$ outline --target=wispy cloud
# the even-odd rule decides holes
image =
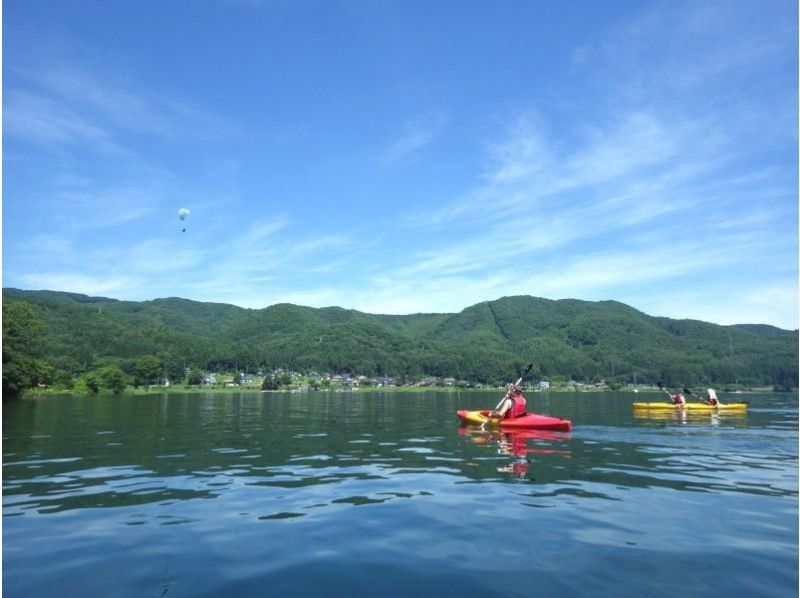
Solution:
[[[690,281],[697,286],[705,273],[716,278],[750,266],[754,285],[760,271],[781,270],[780,261],[789,259],[785,237],[776,234],[780,219],[796,217],[796,209],[787,209],[797,178],[752,158],[748,140],[757,126],[750,104],[725,102],[728,92],[696,102],[696,84],[708,91],[701,78],[730,71],[736,62],[723,57],[734,40],[712,16],[719,11],[686,4],[681,12],[660,4],[653,15],[665,12],[692,20],[693,35],[714,30],[713,51],[695,65],[681,46],[681,26],[655,28],[652,14],[617,31],[576,59],[575,72],[599,69],[604,89],[598,106],[556,133],[551,127],[546,110],[540,106],[510,120],[503,137],[489,143],[485,183],[447,204],[409,217],[409,228],[434,231],[428,248],[411,254],[397,271],[402,285],[426,287],[426,298],[440,297],[444,306],[455,302],[437,288],[445,280],[454,297],[468,297],[482,275],[499,291],[513,285],[519,292],[555,298],[569,296],[584,298],[639,297],[638,287]],[[651,32],[668,47],[676,43],[676,55],[640,64],[633,49],[651,45]],[[781,44],[758,50],[751,36],[741,57],[756,65]],[[760,141],[766,145],[781,135],[767,126]],[[741,297],[736,304],[740,314],[755,305],[752,299]],[[511,263],[532,264],[521,278]],[[460,235],[448,236],[434,233],[456,227]],[[777,293],[784,307],[793,294]],[[794,257],[783,267],[796,272]]]
[[[191,281],[182,276],[182,283],[192,291],[192,296],[200,296],[222,301],[227,297],[236,297],[239,305],[264,307],[272,301],[287,301],[286,296],[292,285],[305,287],[314,282],[308,275],[323,276],[334,273],[348,262],[348,251],[354,248],[352,240],[342,234],[320,235],[310,238],[296,229],[288,219],[279,219],[254,222],[244,228],[238,238],[222,246],[210,246],[203,256],[205,276]],[[255,298],[246,299],[248,293]]]
[[[668,293],[644,295],[631,295],[629,300],[646,313],[680,319],[694,319],[726,325],[768,323],[789,330],[798,329],[798,305],[800,301],[795,281],[790,278],[785,278],[774,283],[753,288],[749,287],[744,288],[738,283],[724,285],[714,282],[704,285],[677,285]],[[621,300],[628,299],[622,295]]]
[[[85,179],[97,189],[108,179],[118,188],[177,184],[172,171],[176,147],[183,153],[192,142],[194,153],[206,142],[218,143],[241,138],[242,132],[234,123],[204,110],[184,99],[149,90],[117,73],[101,80],[86,70],[56,62],[42,69],[13,67],[14,83],[4,91],[4,134],[16,141],[34,145],[49,152],[56,178]],[[98,195],[98,209],[104,204],[101,191]],[[82,189],[84,201],[90,196],[88,190]],[[144,147],[141,140],[149,140]]]
[[[255,246],[260,246],[266,241],[278,233],[286,228],[289,224],[288,220],[281,218],[276,219],[251,223],[244,231],[240,239],[236,242],[239,249],[247,251]]]
[[[412,119],[406,123],[401,137],[392,144],[383,154],[382,158],[385,163],[394,163],[406,158],[432,143],[441,133],[451,119],[446,115],[438,113]]]
[[[8,90],[4,107],[4,133],[36,144],[59,146],[71,146],[88,144],[103,151],[124,152],[123,148],[113,141],[113,137],[106,128],[99,125],[94,121],[81,115],[69,106],[48,97],[21,90]]]
[[[46,272],[23,274],[20,279],[27,289],[39,289],[81,293],[89,295],[107,295],[114,296],[127,293],[130,288],[135,285],[135,281],[129,277],[116,277],[116,278],[101,276],[96,277],[77,272],[60,271],[56,272]]]
[[[154,274],[169,273],[183,277],[185,272],[196,272],[195,268],[205,263],[209,255],[209,250],[183,247],[176,247],[176,243],[159,238],[155,238],[139,243],[124,251],[118,256],[117,260],[123,270],[139,276],[150,276]]]
[[[138,188],[120,188],[91,192],[63,191],[56,196],[52,210],[62,219],[60,224],[75,232],[83,230],[116,226],[136,220],[154,212],[159,200],[150,189]]]

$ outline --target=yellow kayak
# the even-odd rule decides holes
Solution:
[[[654,410],[665,411],[684,410],[702,412],[700,411],[717,412],[742,412],[747,411],[748,403],[732,403],[722,404],[715,406],[704,403],[687,403],[683,405],[676,405],[669,403],[661,402],[635,403],[632,404],[634,409],[639,410]]]

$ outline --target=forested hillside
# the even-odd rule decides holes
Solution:
[[[138,358],[156,355],[168,377],[180,380],[190,368],[250,372],[281,367],[295,370],[395,376],[446,376],[478,382],[497,382],[511,379],[527,362],[534,362],[536,376],[563,380],[653,383],[660,380],[672,385],[723,384],[795,386],[798,374],[798,333],[763,325],[721,326],[704,322],[652,317],[615,301],[549,300],[526,296],[508,297],[475,305],[454,314],[375,315],[334,307],[318,309],[280,303],[260,310],[174,298],[132,302],[67,293],[3,289],[3,307],[26,303],[42,329],[36,355],[48,368],[51,379],[66,379],[105,366],[116,366],[130,375]]]

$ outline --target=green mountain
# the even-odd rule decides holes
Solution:
[[[181,377],[186,367],[251,371],[281,367],[304,371],[348,372],[373,376],[448,376],[480,382],[498,382],[510,379],[532,360],[537,377],[585,380],[661,382],[671,385],[725,384],[795,386],[798,375],[798,333],[764,325],[721,326],[699,321],[652,317],[616,301],[549,300],[527,296],[507,297],[474,305],[454,314],[374,315],[336,307],[318,309],[282,303],[258,310],[172,298],[135,302],[58,292],[3,289],[3,303],[26,302],[43,325],[42,359],[63,375],[76,375],[104,365],[116,365],[131,373],[136,359],[146,355],[157,355],[171,378]]]

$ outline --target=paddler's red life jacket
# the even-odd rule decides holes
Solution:
[[[513,404],[511,408],[506,414],[505,419],[510,419],[522,416],[526,414],[526,400],[522,394],[514,396],[515,395],[509,396],[509,398]]]

